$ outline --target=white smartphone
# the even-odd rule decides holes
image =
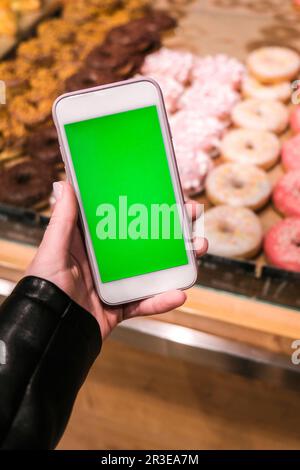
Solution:
[[[157,83],[151,79],[140,78],[66,94],[59,97],[53,105],[53,114],[58,133],[63,158],[68,179],[74,187],[78,200],[87,251],[96,289],[102,301],[110,305],[116,305],[148,297],[172,289],[185,289],[194,285],[197,275],[197,265],[191,243],[191,232],[185,209],[169,126],[161,92]]]

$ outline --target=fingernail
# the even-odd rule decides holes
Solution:
[[[63,193],[63,184],[60,182],[54,182],[53,185],[53,189],[54,197],[57,203],[62,197]]]

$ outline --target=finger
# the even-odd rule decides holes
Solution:
[[[57,255],[57,253],[64,253],[70,247],[74,230],[77,222],[78,211],[77,200],[73,188],[69,183],[62,181],[53,184],[54,194],[56,200],[50,221],[43,238],[41,247],[45,246],[50,253]]]
[[[149,315],[164,313],[179,307],[184,303],[186,299],[186,295],[183,291],[177,290],[166,292],[147,299],[143,300],[139,302],[135,302],[125,307],[124,316],[125,319],[131,318],[136,316]]]
[[[203,206],[195,201],[190,199],[187,199],[185,203],[186,210],[189,218],[193,221],[197,220],[199,218],[203,211]]]
[[[197,257],[200,257],[207,253],[209,244],[208,245],[208,240],[205,238],[200,237],[196,237],[193,241],[193,246]]]

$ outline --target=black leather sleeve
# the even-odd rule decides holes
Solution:
[[[45,280],[34,277],[23,278],[0,308],[0,339],[6,350],[5,364],[0,364],[0,449],[54,449],[66,427],[76,396],[101,348],[101,335],[98,323],[93,316],[73,301],[55,285]]]

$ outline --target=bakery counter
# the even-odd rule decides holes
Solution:
[[[298,310],[260,301],[244,296],[197,285],[188,291],[188,300],[180,309],[155,317],[133,319],[120,325],[113,334],[114,339],[128,345],[165,356],[176,358],[221,370],[263,380],[286,388],[298,388],[300,383],[300,366],[293,364],[291,358],[293,341],[300,339],[300,323]],[[34,245],[0,239],[0,294],[3,300],[9,294],[15,284],[23,275],[28,264],[37,250]]]

